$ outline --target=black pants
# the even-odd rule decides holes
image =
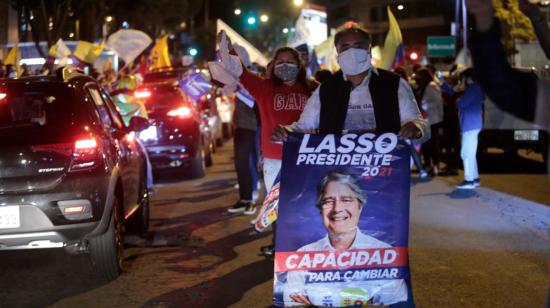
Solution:
[[[434,166],[438,166],[440,162],[441,151],[440,146],[440,139],[439,130],[442,126],[442,122],[435,124],[431,125],[431,137],[428,141],[423,144],[422,149],[422,153],[424,157],[426,167]]]
[[[444,120],[443,125],[444,133],[442,139],[442,146],[445,150],[445,154],[444,159],[447,166],[446,169],[450,170],[454,170],[458,169],[459,164],[460,160],[460,129],[458,121],[458,115],[454,119],[448,118]]]
[[[236,128],[234,138],[234,161],[239,187],[240,200],[252,200],[253,187],[252,172],[250,164],[250,158],[253,154],[255,150],[256,131],[242,128]]]

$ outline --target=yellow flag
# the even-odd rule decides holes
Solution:
[[[57,54],[57,44],[53,44],[50,48],[48,54],[50,56],[55,58]]]
[[[399,61],[403,56],[403,47],[401,30],[397,21],[390,9],[388,5],[387,10],[389,25],[389,30],[386,37],[383,50],[382,55],[380,62],[379,67],[383,69],[390,69],[395,61]]]
[[[164,67],[170,67],[171,65],[168,50],[168,36],[166,35],[157,40],[154,46],[151,51],[149,60],[151,64],[150,69],[154,69]]]
[[[106,43],[105,39],[104,39],[97,45],[93,45],[93,46],[90,50],[85,61],[89,63],[94,63],[99,57],[103,51]]]
[[[96,45],[86,41],[78,41],[75,51],[73,53],[74,56],[81,61],[91,64],[93,64],[100,55],[104,48],[105,44],[105,39],[100,44]]]
[[[19,54],[18,43],[14,43],[16,44],[13,46],[4,60],[4,65],[12,64],[13,65],[17,67],[19,64]]]

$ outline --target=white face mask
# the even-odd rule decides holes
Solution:
[[[338,55],[338,63],[341,69],[345,75],[352,76],[357,75],[366,71],[372,67],[371,56],[368,50],[355,48],[351,48],[343,52]]]

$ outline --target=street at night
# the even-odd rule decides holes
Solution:
[[[360,308],[550,307],[550,0],[92,0],[0,0],[0,307],[232,307],[239,308],[316,307]]]
[[[124,274],[114,282],[104,283],[91,272],[88,255],[70,256],[62,251],[41,251],[7,252],[0,255],[1,265],[0,296],[4,307],[116,307],[272,307],[273,263],[257,253],[260,247],[270,242],[271,232],[256,233],[250,225],[250,216],[229,214],[225,211],[237,198],[231,146],[228,142],[214,158],[216,165],[208,169],[206,177],[199,180],[162,179],[165,183],[156,186],[158,192],[152,202],[151,230],[146,240],[135,237],[127,238],[125,256],[126,265]],[[410,259],[415,297],[418,307],[544,307],[549,282],[547,253],[550,246],[550,192],[545,174],[483,174],[485,187],[474,192],[453,190],[460,177],[450,177],[424,181],[413,176],[411,194]]]

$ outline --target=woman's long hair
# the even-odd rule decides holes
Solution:
[[[429,71],[429,70],[425,68],[422,68],[416,72],[415,75],[415,80],[417,83],[418,87],[415,92],[416,99],[418,104],[420,105],[423,99],[426,88],[430,83],[432,80],[433,82],[433,77]]]
[[[274,74],[275,61],[281,53],[286,52],[290,53],[296,61],[298,66],[299,70],[298,74],[296,78],[296,82],[303,86],[309,93],[312,90],[310,84],[307,79],[306,74],[305,64],[301,60],[300,55],[296,49],[289,47],[282,47],[277,49],[274,56],[272,61],[272,65],[268,66],[268,70],[266,76],[268,76],[275,84],[280,85],[284,84],[284,82]]]

